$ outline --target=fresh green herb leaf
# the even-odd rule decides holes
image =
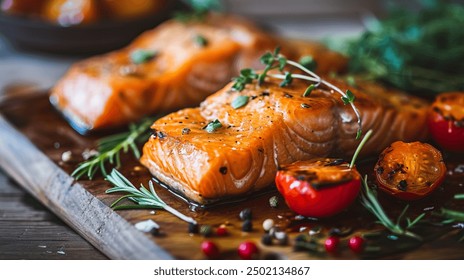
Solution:
[[[238,96],[232,101],[231,106],[235,109],[241,108],[247,104],[249,100],[249,96],[239,95],[241,96]]]
[[[208,45],[208,41],[204,36],[197,34],[194,38],[195,43],[199,46],[202,47],[206,47]]]
[[[194,11],[205,11],[220,10],[222,7],[222,1],[220,0],[183,0],[183,2],[184,2],[190,6]]]
[[[341,98],[344,104],[347,105],[354,102],[355,98],[354,94],[349,90],[346,90],[346,97],[342,96]]]
[[[348,85],[353,86],[351,87],[355,87],[356,85],[356,81],[354,77],[355,76],[349,75],[345,78],[345,79]]]
[[[249,68],[245,68],[240,71],[240,74],[243,76],[248,77],[253,79],[257,77],[257,75],[254,70]]]
[[[266,53],[260,57],[260,62],[265,65],[271,65],[274,61],[274,57],[272,53],[268,52]]]
[[[120,192],[128,194],[121,197],[112,203],[111,207],[115,210],[138,209],[163,209],[167,211],[186,222],[193,224],[198,224],[195,220],[183,214],[166,204],[155,192],[153,184],[151,180],[149,182],[149,191],[142,184],[138,190],[126,177],[125,177],[114,168],[111,173],[105,179],[115,186],[105,191],[108,193]],[[117,205],[125,199],[129,199],[138,205]]]
[[[274,49],[273,54],[273,56],[276,57],[279,55],[281,48],[282,47],[278,46]]]
[[[174,13],[174,17],[178,22],[186,23],[196,21],[204,21],[207,15],[211,11],[216,11],[222,9],[222,0],[183,0],[184,3],[188,5],[192,9],[189,11],[182,11]]]
[[[356,137],[356,139],[360,139],[360,138],[362,134],[362,129],[358,129],[356,135],[355,139]]]
[[[283,56],[279,56],[281,57],[278,57],[279,68],[279,72],[280,71],[282,72],[287,63],[287,59]]]
[[[157,54],[157,52],[155,51],[148,50],[142,49],[138,49],[133,51],[130,53],[130,58],[133,63],[138,64],[142,64],[147,62],[153,59]]]
[[[310,96],[311,92],[317,87],[313,84],[311,84],[311,85],[307,87],[307,88],[303,94],[303,97],[307,97]]]
[[[106,176],[107,173],[104,164],[109,163],[117,168],[121,167],[120,154],[122,152],[127,153],[130,149],[135,157],[139,159],[140,153],[136,143],[148,139],[149,133],[149,129],[154,120],[155,119],[146,119],[137,124],[131,124],[129,127],[129,131],[106,137],[98,141],[98,154],[83,162],[72,172],[71,176],[77,179],[85,176],[91,179],[99,170]]]
[[[381,224],[393,234],[407,236],[419,240],[423,240],[420,236],[414,233],[409,230],[414,225],[418,223],[425,215],[421,215],[414,219],[414,223],[410,223],[410,227],[404,228],[401,225],[401,219],[404,215],[407,209],[407,207],[404,209],[402,214],[398,218],[397,222],[395,223],[390,219],[383,209],[383,208],[377,198],[377,194],[368,186],[367,179],[366,175],[362,182],[362,189],[360,197],[361,203],[367,210],[377,217],[380,224]]]
[[[214,119],[216,120],[212,121],[206,125],[203,129],[205,129],[208,133],[212,133],[221,128],[222,128],[222,126],[221,122],[217,119]]]
[[[238,77],[233,78],[234,83],[232,87],[234,90],[239,91],[239,92],[243,90],[247,84],[251,84],[254,79],[258,78],[258,76],[254,71],[253,69],[245,68],[247,69],[242,69],[240,72],[240,76]]]
[[[285,75],[284,80],[280,83],[280,87],[285,87],[291,84],[293,80],[292,74],[290,72],[286,72]]]
[[[300,64],[307,69],[311,71],[315,71],[317,67],[317,63],[312,56],[304,56],[300,58],[299,63]]]

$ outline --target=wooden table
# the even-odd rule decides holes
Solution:
[[[12,181],[5,175],[4,171],[0,169],[0,259],[106,259],[106,257],[43,206],[34,198],[23,190],[19,185]],[[55,57],[39,54],[31,54],[14,50],[0,37],[0,100],[2,93],[13,90],[23,92],[40,88],[49,88],[73,60],[65,57]]]

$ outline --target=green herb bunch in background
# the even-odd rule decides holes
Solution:
[[[351,58],[350,65],[350,70],[355,73],[362,73],[369,79],[381,80],[396,87],[422,95],[426,94],[430,95],[446,91],[464,90],[464,5],[449,3],[437,0],[421,1],[420,10],[408,10],[397,7],[389,13],[387,17],[381,20],[371,20],[367,25],[367,31],[357,39],[350,42],[345,50],[346,54]]]

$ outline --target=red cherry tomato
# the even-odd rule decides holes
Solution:
[[[259,252],[259,250],[255,243],[248,241],[241,243],[238,248],[238,253],[240,258],[244,260],[250,260],[254,258]]]
[[[276,176],[276,184],[279,191],[283,196],[287,204],[292,210],[301,215],[319,218],[335,215],[348,207],[352,203],[359,193],[361,182],[361,177],[358,171],[354,167],[350,169],[349,164],[340,159],[322,158],[306,161],[296,162],[292,164],[281,167]]]
[[[451,151],[464,152],[464,92],[452,92],[440,94],[432,105],[428,113],[428,128],[433,139],[442,147],[447,150]]]
[[[382,152],[375,167],[376,178],[380,189],[398,198],[405,200],[414,200],[422,198],[428,195],[439,186],[445,177],[446,169],[441,153],[431,145],[424,143],[417,142],[407,143],[401,141],[397,141],[392,144]]]

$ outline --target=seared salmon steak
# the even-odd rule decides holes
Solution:
[[[204,100],[199,108],[189,108],[168,115],[156,121],[152,126],[153,134],[144,146],[141,161],[156,178],[191,201],[201,204],[207,204],[215,201],[248,194],[272,186],[279,166],[301,160],[331,156],[351,158],[359,142],[356,137],[358,127],[353,109],[342,102],[339,96],[332,91],[321,88],[315,89],[308,98],[302,96],[308,84],[301,81],[295,81],[287,87],[281,87],[278,80],[268,78],[262,85],[248,84],[242,92],[234,91],[231,84]],[[427,103],[419,99],[397,91],[388,90],[374,84],[358,83],[356,87],[349,86],[345,81],[329,80],[340,89],[348,89],[356,95],[354,103],[362,116],[364,132],[372,129],[374,133],[363,149],[364,155],[379,152],[395,140],[411,141],[424,139],[426,135],[425,126]],[[249,101],[241,107],[235,106],[237,98],[245,98]]]
[[[242,68],[258,66],[260,54],[282,44],[282,52],[294,59],[304,55],[314,55],[315,59],[321,58],[319,66],[322,70],[339,71],[346,66],[346,57],[328,50],[315,43],[290,42],[275,38],[245,20],[235,17],[211,13],[204,21],[196,21],[185,23],[174,20],[167,21],[156,28],[142,34],[126,48],[103,55],[86,59],[73,65],[52,90],[50,98],[51,102],[67,119],[74,128],[82,134],[92,130],[121,126],[140,119],[147,115],[170,112],[187,107],[196,106],[208,96],[225,86]],[[329,56],[333,59],[324,59]]]

